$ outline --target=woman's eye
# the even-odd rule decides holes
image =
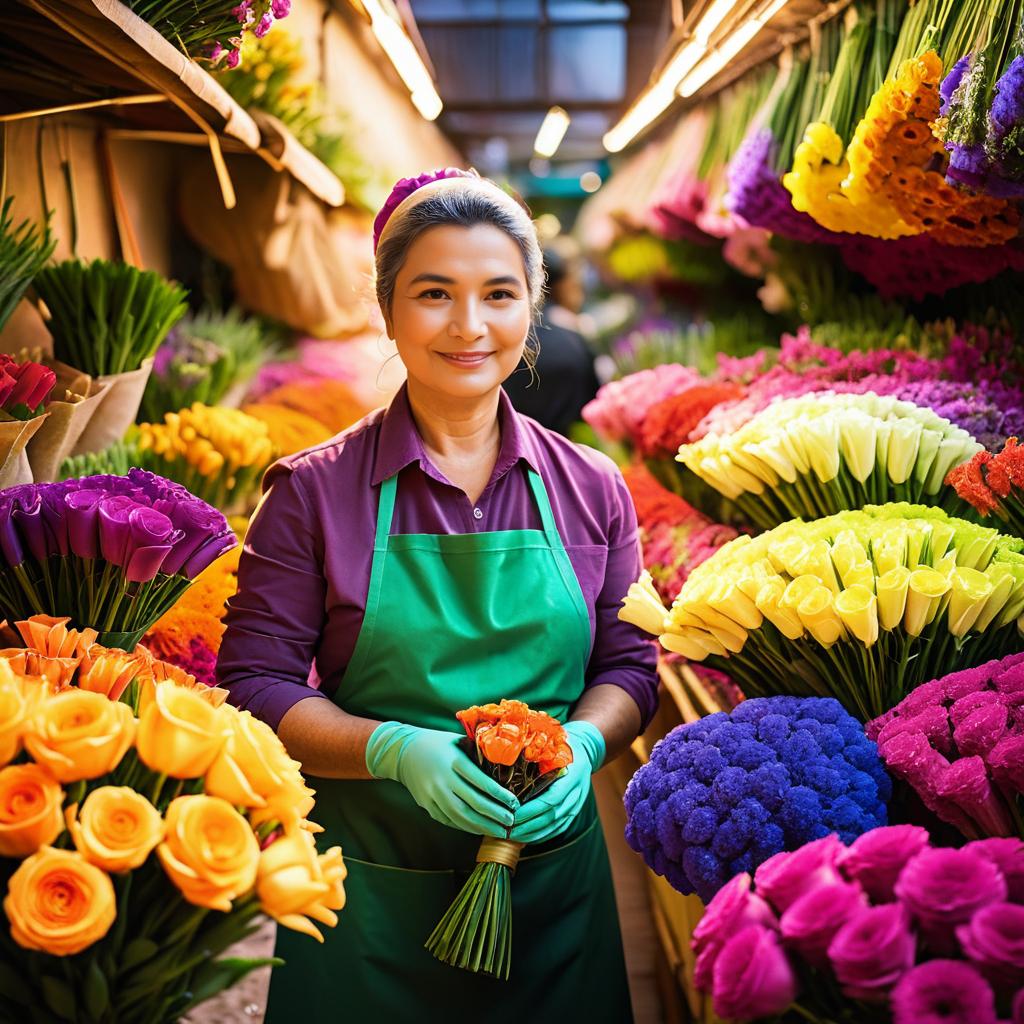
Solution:
[[[432,299],[443,299],[447,296],[443,290],[435,288],[426,290],[420,294],[419,298]]]
[[[489,297],[493,299],[503,300],[514,299],[515,297],[514,293],[506,289],[499,289],[492,292]]]

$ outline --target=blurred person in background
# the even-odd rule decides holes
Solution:
[[[566,236],[559,236],[548,242],[543,254],[547,283],[546,300],[536,332],[539,348],[534,373],[523,363],[503,385],[516,410],[533,418],[547,428],[566,435],[571,425],[579,420],[582,408],[596,393],[599,384],[594,365],[594,356],[579,328],[579,316],[585,300],[583,277],[584,262],[575,243]]]

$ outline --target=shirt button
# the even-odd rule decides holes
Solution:
[[[478,507],[473,509],[473,514],[474,518],[478,520],[482,519],[483,515],[483,511]]]

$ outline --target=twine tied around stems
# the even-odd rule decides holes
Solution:
[[[486,837],[482,841],[476,857],[476,863],[495,863],[503,866],[514,872],[517,866],[524,843],[503,839]]]

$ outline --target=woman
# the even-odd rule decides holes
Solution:
[[[375,223],[377,293],[387,330],[408,370],[408,383],[389,406],[317,448],[281,461],[266,474],[264,499],[248,531],[219,660],[218,678],[235,702],[273,725],[318,792],[314,818],[326,828],[326,844],[341,844],[349,869],[347,906],[322,947],[281,929],[277,945],[288,966],[273,971],[268,1020],[448,1021],[472,1014],[497,1023],[572,1012],[591,1024],[632,1020],[608,862],[591,790],[591,773],[630,742],[655,711],[654,649],[635,629],[616,618],[620,600],[640,569],[635,518],[623,481],[609,460],[547,431],[514,411],[500,386],[521,358],[542,289],[541,255],[528,213],[498,187],[469,173],[451,169],[400,182]],[[505,982],[451,968],[434,959],[422,946],[473,867],[481,835],[505,837],[527,843],[512,886],[514,933],[511,978]],[[457,709],[502,698],[518,698],[565,721],[575,760],[567,773],[538,798],[522,806],[460,750]]]

